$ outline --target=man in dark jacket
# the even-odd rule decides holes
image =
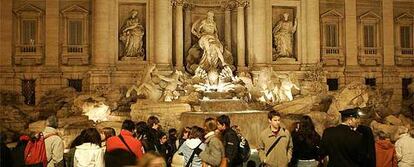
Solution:
[[[363,163],[365,159],[366,155],[366,150],[363,146],[363,136],[359,133],[354,130],[358,127],[360,121],[359,118],[358,109],[354,108],[341,111],[341,115],[342,123],[338,126],[325,129],[322,138],[321,148],[323,156],[328,155],[329,158],[328,167],[363,167]]]
[[[160,136],[159,126],[160,121],[159,121],[158,117],[154,116],[150,116],[147,121],[147,125],[149,129],[148,131],[146,145],[147,143],[147,147],[145,151],[148,152],[153,151],[158,152],[160,151],[156,149],[159,148],[160,148],[160,144],[159,140]]]
[[[230,167],[241,166],[243,162],[241,156],[239,149],[239,146],[240,142],[237,134],[234,130],[230,128],[230,118],[226,115],[222,115],[217,118],[217,123],[218,121],[217,127],[220,131],[222,135],[223,144],[225,149],[225,154],[226,158],[228,158]]]

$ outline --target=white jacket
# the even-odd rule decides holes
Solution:
[[[104,167],[104,149],[95,144],[89,143],[83,143],[82,145],[76,146],[76,148],[74,156],[74,167]]]
[[[396,141],[395,146],[396,151],[398,160],[398,167],[413,167],[414,165],[414,138],[413,138],[408,134],[404,134]]]

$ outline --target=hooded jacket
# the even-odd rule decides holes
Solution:
[[[412,137],[408,134],[403,134],[397,141],[395,144],[396,151],[398,159],[398,166],[401,167],[413,167],[414,165],[414,138]]]
[[[74,167],[103,167],[104,165],[104,149],[95,144],[89,143],[83,143],[82,145],[76,146],[76,148],[74,156]]]
[[[199,139],[198,138],[194,139],[189,139],[184,142],[182,146],[178,149],[178,153],[180,154],[181,152],[184,156],[184,166],[187,164],[195,148],[201,143],[202,144],[198,147],[202,150],[206,149],[205,148],[205,144]],[[201,167],[202,165],[202,164],[201,160],[197,154],[195,154],[191,164],[190,166],[195,167]]]
[[[397,167],[397,160],[395,148],[393,144],[388,140],[378,140],[375,142],[376,158],[376,167]]]

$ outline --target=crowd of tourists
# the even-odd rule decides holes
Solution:
[[[312,119],[308,116],[302,116],[299,122],[295,123],[294,129],[288,129],[281,123],[283,118],[279,112],[273,110],[268,112],[267,117],[269,126],[261,132],[257,132],[258,138],[258,147],[259,163],[249,159],[250,151],[249,145],[237,125],[231,125],[231,121],[228,115],[206,118],[203,127],[196,126],[188,127],[179,130],[172,128],[165,132],[161,130],[159,119],[155,116],[150,116],[146,122],[134,122],[130,120],[125,120],[118,135],[113,128],[107,127],[102,129],[90,128],[84,129],[73,141],[65,151],[62,138],[58,134],[57,127],[57,118],[53,115],[46,120],[47,125],[43,132],[36,135],[37,137],[22,135],[15,148],[9,149],[5,144],[3,134],[1,140],[1,152],[0,167],[22,167],[26,166],[37,167],[112,167],[132,166],[145,167],[151,166],[158,167],[180,166],[187,167],[200,167],[215,166],[225,167],[258,166],[281,167],[317,167],[321,166],[340,167],[414,167],[414,129],[406,129],[399,132],[400,136],[395,143],[391,142],[389,135],[381,131],[374,134],[370,128],[360,124],[359,109],[355,108],[341,111],[341,124],[325,129],[322,136],[317,133]]]

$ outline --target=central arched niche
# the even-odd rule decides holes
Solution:
[[[193,53],[189,50],[196,45],[198,45],[199,38],[192,34],[191,29],[194,23],[196,23],[198,20],[206,18],[209,11],[214,13],[214,20],[217,26],[218,37],[225,50],[227,50],[227,58],[231,60],[232,69],[234,69],[234,61],[236,58],[236,50],[232,49],[232,47],[227,45],[225,39],[225,27],[228,26],[234,31],[232,27],[236,27],[236,23],[231,22],[231,25],[226,25],[225,17],[225,13],[226,9],[230,9],[231,15],[231,20],[235,20],[235,16],[230,7],[229,6],[230,1],[224,0],[213,0],[209,1],[201,0],[193,0],[184,5],[184,45],[184,64],[188,72],[193,73],[195,68],[190,69],[189,64],[189,61],[195,56],[189,55]],[[236,37],[230,36],[230,44],[231,46]],[[201,58],[202,54],[202,49],[201,52],[197,58]],[[232,35],[231,33],[227,35]]]

